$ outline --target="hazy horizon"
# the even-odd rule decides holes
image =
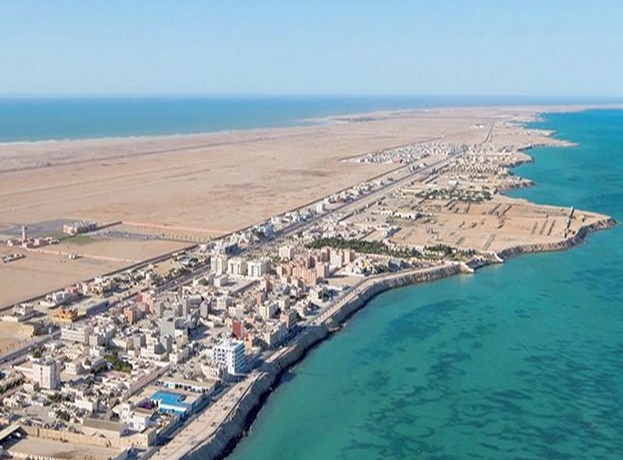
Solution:
[[[68,0],[45,2],[27,0],[4,5],[0,25],[0,37],[4,44],[0,59],[0,93],[3,97],[96,96],[176,96],[257,95],[450,96],[603,97],[621,97],[623,66],[623,32],[617,19],[623,17],[623,3],[611,0],[598,3],[551,1],[498,2],[487,0],[447,2],[392,2],[363,4],[350,0],[336,2],[292,3],[276,0],[255,3],[240,1],[223,4],[215,1],[174,3],[164,1],[108,2],[88,5]]]
[[[7,94],[0,93],[0,100],[19,99],[221,99],[252,98],[263,99],[268,98],[297,99],[326,99],[333,98],[356,99],[360,98],[379,99],[384,98],[388,99],[399,98],[435,100],[443,100],[470,99],[475,101],[489,99],[497,101],[506,100],[520,100],[524,99],[562,101],[566,100],[576,101],[580,100],[593,101],[613,101],[617,103],[623,101],[623,94],[594,95],[590,94],[564,95],[514,94],[422,94],[396,93],[271,93],[244,93],[239,93],[39,93]]]

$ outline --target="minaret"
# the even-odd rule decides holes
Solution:
[[[28,238],[27,237],[27,226],[23,225],[21,226],[22,234],[22,243],[23,243],[27,242]]]

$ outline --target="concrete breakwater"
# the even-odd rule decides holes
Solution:
[[[505,260],[511,257],[525,253],[546,252],[559,251],[571,248],[583,242],[589,233],[614,227],[617,223],[613,218],[604,218],[594,223],[580,227],[574,236],[565,239],[557,242],[549,243],[541,243],[518,245],[502,250],[496,254],[500,259]]]
[[[458,274],[462,271],[459,263],[453,263],[440,266],[366,278],[352,288],[352,291],[330,308],[322,320],[309,326],[290,344],[272,355],[263,365],[258,376],[254,377],[252,382],[231,412],[230,417],[202,442],[188,451],[182,458],[189,460],[222,459],[232,450],[244,432],[248,428],[268,396],[278,385],[282,374],[302,360],[311,349],[332,335],[337,325],[341,324],[369,302],[375,296],[390,289],[437,280]]]

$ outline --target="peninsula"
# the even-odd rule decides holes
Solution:
[[[583,109],[579,107],[489,107],[399,111],[327,118],[306,126],[201,135],[47,142],[0,145],[0,257],[0,302],[4,315],[0,327],[2,422],[0,445],[12,455],[70,458],[220,458],[232,447],[283,370],[299,361],[308,349],[333,334],[347,318],[382,290],[478,270],[519,253],[566,249],[582,241],[589,232],[615,225],[610,217],[574,208],[538,205],[503,195],[504,190],[532,185],[511,172],[514,166],[532,160],[526,150],[537,145],[569,146],[548,132],[526,127],[540,112]]]

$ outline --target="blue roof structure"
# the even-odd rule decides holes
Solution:
[[[166,412],[174,412],[180,414],[186,414],[190,410],[191,406],[190,404],[184,402],[185,395],[177,393],[165,391],[157,391],[151,396],[151,400],[157,403],[161,411]]]

